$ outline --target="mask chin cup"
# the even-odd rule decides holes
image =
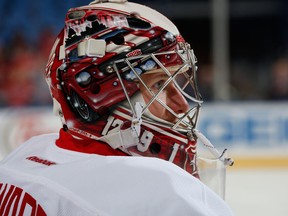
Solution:
[[[232,166],[234,162],[232,159],[227,156],[226,148],[221,154],[213,145],[202,133],[195,129],[193,132],[197,136],[198,140],[197,159],[198,167],[198,171],[200,180],[214,191],[221,197],[225,199],[226,174],[226,166]]]
[[[226,172],[227,164],[222,160],[218,158],[214,159],[202,157],[198,157],[198,171],[200,180],[209,187],[221,197],[225,200],[226,175]],[[225,155],[222,156],[225,158]]]

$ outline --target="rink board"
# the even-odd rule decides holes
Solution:
[[[229,103],[225,104],[221,103],[204,103],[201,111],[198,125],[198,129],[209,138],[212,143],[221,151],[227,148],[229,154],[236,162],[235,167],[253,167],[272,166],[288,167],[288,103]],[[58,132],[61,127],[60,119],[52,114],[52,107],[39,107],[37,108],[17,108],[19,109],[6,108],[0,109],[0,157],[4,156],[30,137],[34,135],[45,133]]]

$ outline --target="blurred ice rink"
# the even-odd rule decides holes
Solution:
[[[288,168],[268,168],[270,169],[260,168],[262,169],[256,168],[251,169],[247,169],[241,169],[229,170],[227,174],[226,200],[234,212],[236,216],[269,216],[273,215],[278,216],[288,216]]]

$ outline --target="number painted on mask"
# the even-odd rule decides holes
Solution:
[[[140,141],[141,142],[137,144],[137,149],[142,152],[148,151],[147,150],[148,148],[151,143],[152,140],[154,135],[150,132],[145,130],[142,135]]]
[[[120,128],[123,123],[123,121],[119,119],[115,119],[113,116],[109,116],[107,120],[107,123],[102,131],[101,135],[106,135],[111,133],[115,133],[121,130],[120,129]]]

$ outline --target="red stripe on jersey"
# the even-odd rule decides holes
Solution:
[[[65,131],[61,128],[59,135],[59,139],[56,140],[56,145],[61,148],[78,152],[93,154],[97,154],[107,156],[128,156],[128,155],[120,150],[111,148],[109,145],[103,142],[90,139],[77,139],[73,137],[70,133]]]

